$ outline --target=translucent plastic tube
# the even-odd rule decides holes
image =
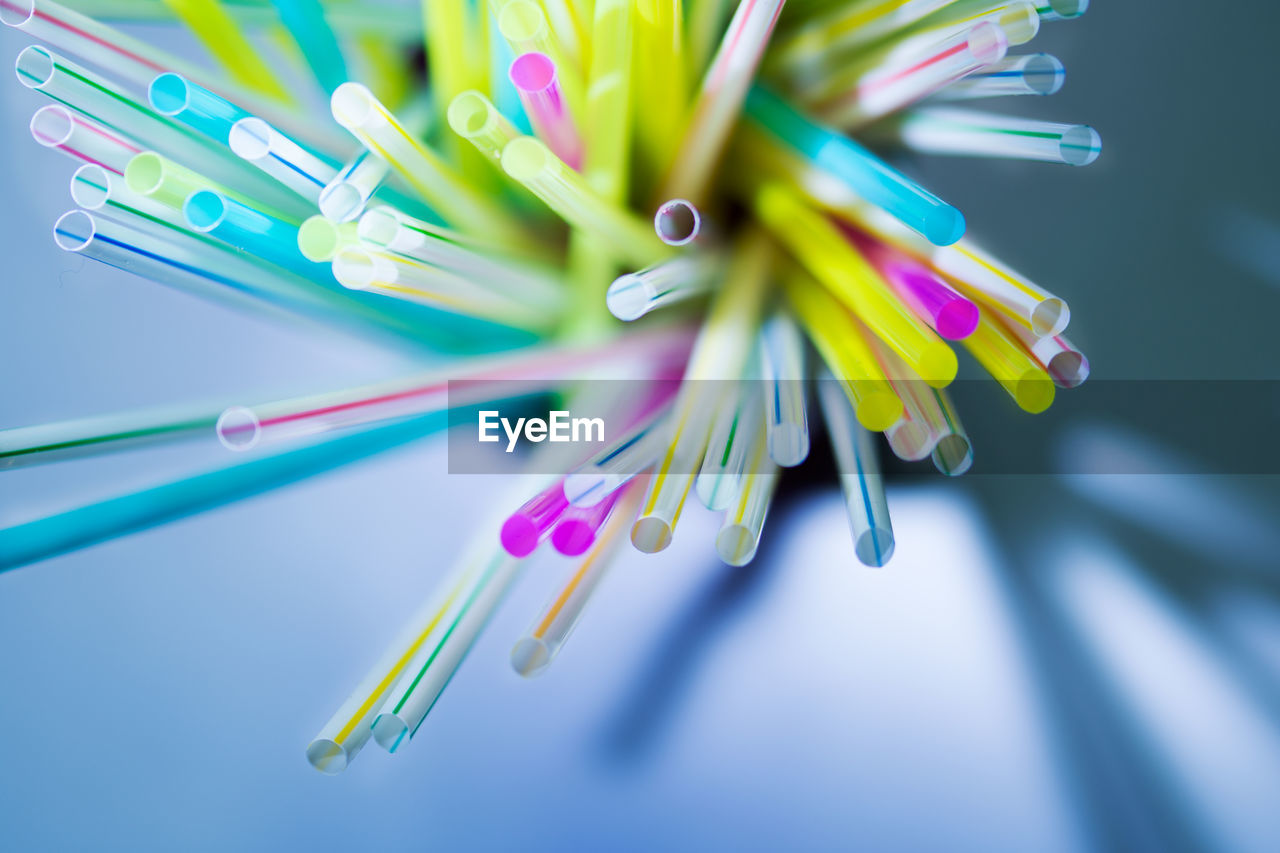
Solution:
[[[564,483],[564,491],[571,504],[580,508],[596,507],[642,472],[656,463],[666,448],[670,433],[668,407],[663,407],[627,431],[607,447],[568,473]]]
[[[891,349],[872,336],[869,341],[873,351],[880,362],[895,392],[903,403],[903,416],[883,433],[895,456],[905,461],[919,461],[929,456],[936,442],[936,438],[925,410],[929,403],[928,386],[919,379]]]
[[[481,93],[474,91],[465,91],[456,96],[450,104],[447,114],[447,120],[452,130],[470,143],[491,162],[500,168],[501,153],[508,143],[523,134]]]
[[[660,177],[673,161],[679,146],[690,95],[684,51],[682,0],[647,0],[637,3],[633,20],[634,32],[633,75],[638,85],[632,87],[633,112],[637,119],[632,127],[636,145],[634,149],[642,174]]]
[[[1007,56],[1002,60],[984,67],[950,84],[932,95],[932,100],[963,100],[1007,96],[1034,95],[1050,95],[1060,90],[1065,80],[1065,68],[1057,58],[1045,53]]]
[[[274,98],[288,101],[288,92],[244,34],[239,26],[223,7],[219,0],[164,0],[165,4],[179,17],[225,70],[241,84]]]
[[[944,423],[945,427],[931,455],[935,467],[946,476],[960,476],[969,470],[973,462],[973,453],[971,443],[948,393],[942,389],[930,389]]]
[[[692,5],[688,12],[687,38],[689,59],[689,67],[692,78],[699,79],[705,72],[709,65],[714,52],[720,46],[720,39],[730,17],[739,5],[735,0],[700,0]]]
[[[121,176],[110,172],[101,166],[85,163],[73,175],[70,186],[70,191],[73,201],[85,211],[106,211],[115,218],[125,217],[145,219],[166,224],[185,233],[192,234],[180,213],[164,205],[130,191]]]
[[[856,423],[846,398],[828,377],[819,381],[819,397],[838,468],[856,555],[865,566],[883,567],[892,556],[895,544],[892,527],[884,494],[884,487],[871,434]]]
[[[545,53],[532,52],[522,54],[513,61],[509,74],[537,134],[564,163],[575,170],[581,170],[583,151],[582,140],[559,85],[556,65]]]
[[[1040,0],[1037,4],[1037,10],[1043,21],[1067,20],[1081,16],[1088,10],[1089,0]]]
[[[587,507],[567,506],[551,533],[552,546],[561,554],[567,556],[580,556],[592,547],[599,537],[601,530],[624,491],[620,489],[593,506]],[[0,433],[1,441],[4,433]]]
[[[531,137],[520,137],[507,144],[502,153],[502,166],[508,175],[525,186],[570,224],[604,242],[612,253],[624,262],[642,267],[671,255],[671,250],[658,240],[649,226],[634,215],[604,200],[588,186],[583,178],[555,156],[542,142]]]
[[[216,407],[202,406],[183,406],[158,409],[146,409],[17,428],[0,429],[0,469],[22,467],[137,448],[193,436],[212,427],[216,421]]]
[[[1037,337],[1019,323],[1005,322],[1004,326],[1046,371],[1057,387],[1067,389],[1075,388],[1087,380],[1090,372],[1089,360],[1063,335],[1051,335]]]
[[[45,147],[57,149],[74,158],[99,167],[121,176],[129,160],[141,150],[131,140],[111,129],[76,114],[64,106],[46,105],[35,111],[30,123],[30,131],[36,142]]]
[[[961,0],[945,7],[922,21],[896,46],[896,50],[916,39],[928,39],[935,42],[962,29],[985,21],[999,25],[1004,32],[1009,46],[1022,45],[1032,40],[1038,33],[1041,21],[1034,3],[1027,0]]]
[[[325,10],[318,0],[271,0],[278,11],[282,22],[296,43],[308,66],[325,91],[330,93],[348,79],[346,64],[337,40],[326,19]]]
[[[297,238],[298,249],[305,259],[318,263],[330,262],[344,248],[358,243],[357,224],[353,222],[338,223],[328,219],[321,215],[316,215],[305,220],[298,229]]]
[[[391,168],[368,150],[362,150],[339,171],[319,193],[318,205],[322,215],[335,222],[347,222],[355,220],[362,214],[373,195],[383,183]]]
[[[384,700],[372,725],[372,734],[377,743],[389,752],[395,753],[406,740],[412,738],[516,577],[522,563],[498,547],[479,561],[475,579],[458,598],[446,617],[413,656],[412,660]]]
[[[124,170],[125,184],[131,192],[149,199],[155,203],[181,211],[187,199],[196,192],[204,190],[212,191],[245,204],[250,204],[249,197],[203,175],[176,163],[153,151],[143,151],[130,159]],[[268,207],[262,202],[256,201],[251,204],[262,211],[278,218],[289,217],[288,213],[273,207]]]
[[[589,33],[586,27],[584,17],[581,13],[584,5],[580,0],[541,0],[541,4],[546,11],[548,24],[557,37],[564,45],[566,61],[577,66],[581,66],[586,53],[585,44]]]
[[[580,76],[576,70],[579,66],[565,49],[563,39],[575,35],[571,31],[551,28],[543,10],[535,0],[510,0],[503,4],[497,15],[498,30],[515,56],[531,52],[541,53],[549,57],[561,71],[561,82],[570,114],[580,114],[584,101],[584,87]]]
[[[807,269],[857,314],[873,333],[894,349],[920,377],[936,387],[944,387],[954,379],[958,368],[956,355],[934,332],[896,299],[883,279],[859,253],[832,222],[802,201],[794,191],[779,183],[770,183],[756,194],[755,209],[760,218],[796,255]]]
[[[761,364],[767,402],[765,407],[768,451],[770,458],[780,467],[796,467],[808,457],[810,444],[806,407],[805,380],[807,376],[804,339],[789,312],[778,311],[766,323],[760,335]]]
[[[695,490],[700,501],[711,511],[726,510],[739,494],[754,452],[757,438],[764,428],[764,409],[760,383],[750,380],[726,383],[717,401],[707,449],[695,483]]]
[[[249,113],[218,95],[170,71],[155,77],[148,89],[148,99],[152,109],[222,144],[227,144],[233,125],[237,122],[250,117]]]
[[[187,197],[183,205],[183,214],[192,229],[201,233],[206,233],[235,247],[312,280],[323,283],[332,280],[325,266],[307,260],[298,249],[298,227],[220,193],[210,190],[198,190]]]
[[[913,151],[930,154],[993,157],[1032,160],[1079,166],[1087,165],[1096,160],[1101,150],[1101,139],[1094,129],[1085,125],[1064,124],[954,108],[931,107],[915,110],[903,116],[892,125],[892,133],[901,144]]]
[[[675,198],[664,202],[658,206],[654,218],[654,230],[660,240],[667,245],[677,247],[687,245],[705,237],[701,213],[695,205],[686,199]]]
[[[583,174],[589,185],[607,201],[617,204],[625,202],[629,184],[631,125],[632,120],[631,99],[634,23],[634,4],[628,0],[595,0],[591,36],[591,52],[582,128],[586,143]]]
[[[516,672],[525,677],[530,677],[541,673],[550,665],[576,626],[592,594],[607,572],[614,556],[625,539],[625,531],[635,513],[642,491],[635,484],[626,491],[615,512],[605,514],[609,520],[593,543],[589,554],[574,569],[567,582],[535,619],[524,637],[517,641],[511,652],[511,663]]]
[[[1065,301],[1040,287],[982,250],[966,239],[955,245],[934,251],[928,259],[930,264],[960,289],[980,302],[994,307],[1028,328],[1038,337],[1060,334],[1067,326],[1070,318],[1070,309]]]
[[[500,533],[500,541],[505,551],[513,557],[522,558],[532,554],[541,542],[550,536],[553,528],[570,504],[564,494],[563,479],[558,478],[555,482],[526,502],[503,523]]]
[[[527,244],[528,239],[523,229],[495,200],[488,197],[457,173],[442,159],[411,136],[402,125],[363,85],[347,82],[336,89],[331,97],[331,109],[335,120],[403,177],[444,218],[460,229],[481,234],[491,234],[498,240],[518,246]]]
[[[825,14],[815,17],[782,41],[777,50],[777,67],[785,70],[793,77],[802,78],[813,71],[814,62],[825,54],[846,54],[856,48],[875,43],[885,36],[909,26],[947,4],[953,0],[903,0],[899,2],[845,3]]]
[[[725,144],[738,119],[747,93],[786,0],[758,0],[739,4],[692,104],[674,160],[667,169],[667,174],[659,194],[660,198],[686,198],[697,204],[703,202]]]
[[[971,72],[1002,59],[1007,51],[1008,41],[1002,27],[990,22],[983,22],[917,52],[897,52],[889,63],[879,56],[864,63],[856,63],[839,77],[838,83],[844,91],[837,96],[820,100],[813,105],[817,114],[827,121],[847,130],[863,127],[872,121],[916,102]]]
[[[785,281],[785,289],[790,303],[828,369],[835,375],[856,411],[858,420],[867,430],[880,431],[888,429],[903,415],[903,403],[891,386],[863,334],[845,308],[820,285],[809,277],[793,273]]]
[[[333,163],[308,151],[261,119],[250,117],[237,121],[230,130],[228,144],[233,152],[300,196],[317,205],[321,191],[336,177],[338,170]]]
[[[723,258],[717,253],[703,252],[697,254],[683,255],[636,272],[623,274],[610,284],[606,293],[606,304],[611,314],[622,321],[634,321],[656,309],[700,296],[709,291]]]
[[[973,332],[979,320],[978,306],[957,292],[939,276],[926,266],[873,240],[850,234],[861,252],[881,274],[894,292],[913,312],[944,338],[951,340],[961,340]]]
[[[883,210],[936,245],[948,245],[959,239],[965,231],[965,220],[959,210],[943,201],[879,159],[857,143],[834,131],[811,122],[775,95],[756,85],[747,97],[747,115],[762,132],[772,136],[812,162],[814,166],[837,177],[865,201]]]
[[[1047,410],[1054,400],[1055,385],[1045,370],[1021,345],[1010,329],[987,310],[983,310],[981,321],[976,331],[962,343],[990,375],[996,379],[1022,409],[1033,414]]]
[[[753,457],[734,506],[726,512],[715,542],[717,552],[721,560],[732,566],[745,566],[755,557],[768,510],[779,476],[778,469],[765,450],[766,440],[758,432],[753,445]]]

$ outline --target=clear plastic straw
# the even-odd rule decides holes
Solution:
[[[895,543],[878,462],[871,434],[857,423],[847,400],[838,387],[828,376],[819,381],[819,397],[838,468],[856,555],[860,562],[870,567],[881,567],[887,564],[893,554]]]
[[[322,215],[336,222],[349,222],[359,218],[375,193],[382,185],[390,170],[390,166],[369,151],[363,149],[345,165],[338,172],[321,191],[318,198],[318,205]]]
[[[656,309],[688,300],[703,295],[711,289],[723,259],[718,253],[702,252],[697,254],[683,255],[636,272],[623,274],[610,284],[606,293],[606,304],[611,314],[623,321],[634,321]]]
[[[1065,68],[1057,58],[1045,53],[1009,56],[969,74],[934,93],[931,100],[942,101],[966,100],[1008,96],[1037,95],[1041,96],[1053,94],[1060,90],[1065,81]]]
[[[1095,162],[1101,151],[1101,141],[1097,131],[1086,125],[1058,123],[955,108],[929,107],[908,112],[886,128],[897,142],[913,151],[926,154],[989,157],[1031,160],[1081,166]]]
[[[779,477],[779,470],[767,453],[765,437],[758,432],[752,445],[753,457],[734,506],[726,512],[715,541],[716,550],[721,560],[731,566],[745,566],[755,558],[766,517]]]
[[[928,39],[935,42],[966,27],[970,27],[985,21],[1001,26],[1010,47],[1027,43],[1037,35],[1041,21],[1034,3],[1027,0],[960,0],[950,4],[912,27],[906,36],[897,42],[894,49],[909,49],[912,42],[918,39]]]
[[[903,403],[903,416],[883,433],[894,455],[905,461],[919,461],[929,456],[937,440],[926,412],[930,405],[929,387],[917,377],[895,352],[873,336],[869,336],[868,341],[897,394]]]
[[[928,259],[930,264],[960,289],[981,303],[991,306],[1030,329],[1038,337],[1060,334],[1067,327],[1071,312],[1065,301],[1042,288],[977,247],[971,241],[965,240],[955,245],[934,251]]]
[[[86,163],[73,174],[70,186],[70,193],[75,204],[87,211],[102,211],[107,215],[128,222],[134,217],[168,224],[175,229],[192,234],[179,212],[129,190],[123,178],[98,165]]]
[[[237,121],[230,130],[228,143],[233,153],[256,167],[309,202],[318,205],[321,191],[337,176],[338,167],[327,159],[314,154],[276,130],[270,124],[260,119],[251,117]]]
[[[972,445],[948,393],[943,389],[930,389],[946,426],[931,455],[935,467],[946,476],[960,476],[969,470],[973,462]]]
[[[522,54],[513,61],[509,74],[537,134],[564,163],[575,170],[582,170],[583,143],[558,82],[556,64],[544,53],[532,52]]]
[[[762,133],[772,136],[797,152],[818,168],[838,178],[865,201],[883,210],[936,245],[946,245],[956,242],[965,232],[965,220],[959,210],[943,201],[842,134],[812,122],[771,92],[756,86],[747,97],[747,115]]]
[[[581,176],[556,157],[545,144],[531,137],[520,137],[507,144],[502,153],[502,166],[508,175],[529,189],[572,226],[602,241],[621,261],[641,267],[670,256],[672,251],[660,242],[647,224],[629,212],[608,202],[592,190]]]
[[[281,21],[296,43],[308,66],[325,91],[329,93],[348,80],[346,63],[337,39],[326,18],[326,10],[318,0],[271,0],[279,13]]]
[[[516,672],[525,677],[541,674],[554,659],[579,621],[588,601],[607,571],[620,546],[625,540],[625,531],[636,511],[642,491],[637,482],[628,489],[614,512],[605,513],[609,520],[591,546],[591,552],[575,568],[568,581],[533,622],[526,635],[516,642],[511,653],[511,663]]]
[[[299,227],[297,235],[298,251],[309,261],[320,263],[330,262],[343,248],[358,244],[357,223],[351,222],[338,223],[326,218],[320,214],[306,219]]]
[[[252,206],[278,218],[295,221],[288,212],[272,207],[268,207],[263,203],[177,163],[153,151],[143,151],[131,158],[124,170],[125,183],[132,192],[180,212],[187,199],[196,192],[204,190],[212,191],[244,204]]]
[[[656,463],[666,449],[670,434],[669,407],[663,406],[626,432],[590,459],[570,471],[564,482],[564,492],[573,506],[584,508],[597,507],[643,471]]]
[[[984,309],[977,331],[963,342],[965,346],[986,371],[996,379],[1022,409],[1033,414],[1043,412],[1052,404],[1055,394],[1054,383],[1046,371],[1021,344],[1009,327]]]
[[[1042,21],[1069,20],[1083,15],[1089,7],[1089,0],[1038,0],[1037,9]]]
[[[806,407],[806,353],[804,340],[790,313],[779,310],[767,321],[760,335],[760,358],[767,402],[765,407],[768,451],[770,458],[780,467],[794,467],[801,464],[808,456],[810,444]]]
[[[677,198],[666,201],[659,205],[654,215],[654,231],[664,244],[675,247],[688,245],[705,237],[702,215],[697,207],[686,199]]]
[[[220,96],[172,72],[157,75],[148,88],[148,100],[153,110],[226,146],[233,126],[236,122],[251,117],[248,112]]]
[[[1003,322],[1004,326],[1047,372],[1057,387],[1065,389],[1075,388],[1087,380],[1090,372],[1089,360],[1062,334],[1037,337],[1022,325],[1015,322]]]
[[[57,149],[74,158],[102,168],[121,176],[129,160],[141,150],[131,140],[111,129],[76,114],[65,107],[57,105],[45,105],[35,112],[30,123],[30,131],[36,142],[45,147]]]
[[[722,397],[716,409],[706,452],[695,483],[695,491],[700,501],[711,511],[726,510],[739,494],[746,474],[759,472],[759,465],[748,469],[758,436],[765,428],[762,389],[757,381],[746,379],[726,384]]]
[[[961,340],[973,332],[979,320],[978,306],[957,292],[931,269],[909,257],[871,239],[851,234],[858,248],[881,274],[898,297],[943,338],[951,340]]]
[[[825,14],[815,16],[781,41],[771,66],[799,81],[811,76],[816,72],[815,64],[828,54],[844,55],[859,47],[870,45],[895,32],[905,28],[949,4],[953,0],[891,0],[891,2],[854,2],[841,4]]]
[[[508,143],[522,135],[518,129],[481,93],[474,91],[466,91],[457,95],[450,104],[447,114],[448,123],[454,132],[469,142],[490,162],[501,168],[501,153]]]

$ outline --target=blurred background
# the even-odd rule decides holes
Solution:
[[[303,758],[304,747],[450,566],[463,527],[493,504],[493,477],[447,475],[444,439],[431,439],[294,486],[0,576],[0,723],[8,734],[0,771],[0,838],[7,849],[367,849],[397,845],[461,849],[689,849],[1280,850],[1280,486],[1269,454],[1279,413],[1280,210],[1274,154],[1273,38],[1280,12],[1259,0],[1222,7],[1200,3],[1143,4],[1097,0],[1080,21],[1047,24],[1032,45],[1066,64],[1067,86],[1051,99],[1019,99],[1018,113],[1091,124],[1103,135],[1103,156],[1087,169],[960,159],[909,159],[903,168],[965,211],[972,236],[1072,304],[1071,338],[1091,357],[1093,378],[1041,416],[1022,415],[998,389],[980,392],[985,415],[959,401],[977,448],[974,472],[954,481],[894,468],[888,496],[899,546],[885,570],[857,564],[823,439],[805,469],[787,474],[755,563],[724,567],[712,551],[716,518],[691,508],[671,549],[656,558],[625,550],[554,666],[524,682],[508,666],[509,649],[561,581],[568,564],[551,554],[532,561],[409,747],[390,759],[373,745],[340,777],[322,777]],[[0,298],[0,427],[19,426],[175,401],[243,402],[339,387],[407,372],[409,362],[363,344],[239,315],[56,249],[50,226],[68,208],[69,162],[33,143],[25,126],[42,99],[12,81],[0,86],[0,151],[6,170]],[[217,464],[226,452],[208,440],[0,473],[0,526]],[[1032,435],[1042,455],[1034,468],[983,473],[983,452]],[[1202,403],[1222,386],[1249,398],[1239,411]],[[1184,405],[1157,419],[1141,417],[1147,396]],[[0,55],[15,57],[27,39],[3,28]],[[1258,467],[1221,462],[1224,449]]]

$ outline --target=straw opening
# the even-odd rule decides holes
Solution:
[[[395,238],[399,230],[399,221],[393,214],[381,209],[367,211],[361,218],[357,228],[358,237],[382,248],[388,247]]]
[[[1100,153],[1101,142],[1099,134],[1092,128],[1086,125],[1075,125],[1062,134],[1059,145],[1060,155],[1065,163],[1076,166],[1085,166],[1096,160]]]
[[[158,112],[167,116],[174,116],[187,109],[190,104],[190,87],[187,81],[176,73],[166,72],[156,77],[151,83],[148,90],[148,96],[151,106]]]
[[[265,120],[251,117],[239,120],[232,125],[228,138],[228,144],[234,154],[246,160],[259,160],[269,155],[272,128]]]
[[[1070,314],[1067,304],[1061,299],[1055,297],[1042,300],[1032,311],[1031,322],[1032,330],[1037,337],[1044,337],[1057,334],[1064,330],[1068,325]]]
[[[156,192],[163,183],[164,171],[164,163],[162,158],[154,152],[143,152],[134,156],[126,166],[124,175],[126,186],[131,191],[145,196]]]
[[[637,520],[632,528],[631,541],[638,550],[645,553],[656,553],[663,550],[670,545],[672,538],[672,532],[670,524],[663,519],[653,516],[646,516]]]
[[[110,187],[110,177],[105,168],[95,164],[85,164],[74,172],[70,186],[70,191],[74,202],[82,208],[89,210],[97,210],[104,206],[108,199]]]
[[[1065,69],[1060,60],[1053,56],[1046,54],[1037,54],[1028,58],[1023,67],[1023,78],[1029,88],[1039,95],[1051,95],[1060,90],[1065,80]]]
[[[970,442],[963,436],[955,434],[949,434],[941,438],[935,447],[932,455],[936,466],[942,473],[948,476],[958,476],[966,472],[971,467],[973,460]]]
[[[215,426],[215,432],[221,444],[228,449],[238,451],[247,451],[257,445],[261,437],[261,425],[258,418],[250,409],[238,405],[227,409],[219,417]]]
[[[54,239],[56,244],[65,251],[78,252],[86,248],[92,241],[96,233],[96,228],[93,218],[83,211],[76,210],[66,213],[55,222],[54,229]]]
[[[678,246],[686,245],[696,239],[700,232],[702,223],[700,213],[692,203],[683,199],[672,199],[662,204],[655,213],[654,222],[655,231],[660,240],[667,245]]]
[[[48,84],[54,74],[55,64],[52,54],[44,48],[36,46],[29,46],[20,52],[15,62],[15,71],[20,82],[26,87],[32,89],[38,89]]]
[[[974,59],[984,64],[995,62],[1003,58],[1008,46],[1007,36],[1001,27],[988,21],[984,21],[973,28],[968,35],[967,46]]]
[[[872,527],[859,535],[855,544],[855,552],[860,562],[870,567],[882,567],[892,556],[895,546],[894,538],[891,530],[877,527]]]
[[[19,27],[27,23],[33,18],[35,11],[35,0],[4,0],[0,5],[0,23],[13,27]]]
[[[1062,18],[1073,18],[1082,15],[1087,11],[1089,4],[1089,0],[1049,0],[1049,7],[1055,14]]]
[[[528,93],[542,92],[552,87],[556,79],[556,70],[554,62],[544,54],[536,52],[521,54],[512,63],[509,70],[509,77],[512,83],[518,89]]]
[[[1088,359],[1082,354],[1074,351],[1066,351],[1054,355],[1049,361],[1047,368],[1055,383],[1060,387],[1068,389],[1076,387],[1081,384],[1088,378],[1090,370]]]
[[[61,106],[47,105],[37,110],[33,115],[29,126],[33,137],[40,145],[47,147],[58,147],[68,142],[73,134],[75,120],[69,110]]]
[[[304,221],[299,228],[297,240],[299,249],[305,258],[314,262],[330,261],[336,253],[341,242],[337,225],[322,216],[313,216]]]
[[[1049,408],[1055,398],[1055,387],[1052,381],[1041,371],[1037,369],[1029,369],[1014,382],[1014,397],[1019,407],[1028,412],[1034,414],[1042,412]]]
[[[331,97],[331,111],[334,119],[347,128],[363,126],[375,112],[371,94],[360,84],[348,82],[335,89]]]
[[[511,141],[502,151],[500,163],[509,176],[518,181],[527,181],[539,176],[549,167],[551,155],[549,149],[539,141],[531,137],[521,137]]]
[[[357,248],[349,247],[337,253],[332,262],[332,270],[335,277],[343,287],[356,290],[368,289],[375,281],[377,266],[374,259],[369,253]]]
[[[514,670],[522,676],[527,677],[538,675],[546,669],[551,659],[550,650],[545,641],[535,637],[525,637],[518,641],[513,648],[511,654],[511,663]]]
[[[213,230],[224,221],[227,213],[227,205],[225,200],[217,193],[210,190],[199,190],[188,197],[183,207],[183,213],[189,224],[196,231],[207,232]]]
[[[357,216],[364,201],[359,190],[348,182],[344,182],[327,186],[319,198],[319,208],[323,216],[339,222],[346,222]]]
[[[447,113],[447,119],[451,128],[461,136],[468,139],[479,136],[491,129],[496,119],[483,96],[473,90],[459,94],[451,103]]]
[[[409,727],[404,721],[394,714],[380,714],[376,719],[372,727],[373,736],[378,744],[390,752],[395,752],[404,738],[409,732]]]
[[[732,566],[743,566],[750,562],[755,555],[757,548],[757,539],[746,526],[736,524],[725,527],[717,533],[715,545],[717,553],[723,562]]]
[[[620,275],[609,287],[606,293],[606,306],[612,315],[623,321],[633,321],[643,316],[650,301],[644,287],[644,278],[632,273]]]
[[[326,738],[318,738],[309,744],[306,751],[306,757],[311,766],[323,773],[334,775],[346,769],[349,759],[346,750],[334,741]]]

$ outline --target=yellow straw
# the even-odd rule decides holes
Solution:
[[[1046,410],[1054,401],[1055,387],[1050,376],[1020,344],[1017,340],[987,308],[980,308],[981,318],[977,329],[962,342],[980,364],[999,382],[1022,409],[1033,414]]]
[[[548,56],[556,66],[556,77],[571,115],[580,117],[584,108],[584,90],[583,79],[574,60],[566,50],[561,38],[563,30],[557,28],[553,30],[543,9],[533,0],[507,0],[496,13],[499,31],[516,56],[530,52],[539,52]]]
[[[617,204],[625,203],[629,173],[630,103],[630,79],[633,37],[632,4],[627,0],[596,0],[591,42],[593,49],[589,73],[584,128],[586,142],[584,172],[587,182],[605,199]]]
[[[469,3],[458,0],[422,0],[425,44],[430,65],[431,85],[438,121],[443,123],[448,107],[456,95],[470,89],[487,90],[488,27],[481,26]],[[445,135],[445,145],[454,153],[463,172],[487,182],[492,174],[478,167],[480,158],[468,147],[458,145],[456,139]]]
[[[635,116],[635,132],[641,169],[647,180],[655,180],[672,160],[680,135],[688,102],[688,87],[683,40],[682,0],[636,0],[633,92]]]
[[[165,4],[180,18],[235,80],[252,89],[283,101],[291,100],[286,90],[218,0],[164,0]]]

